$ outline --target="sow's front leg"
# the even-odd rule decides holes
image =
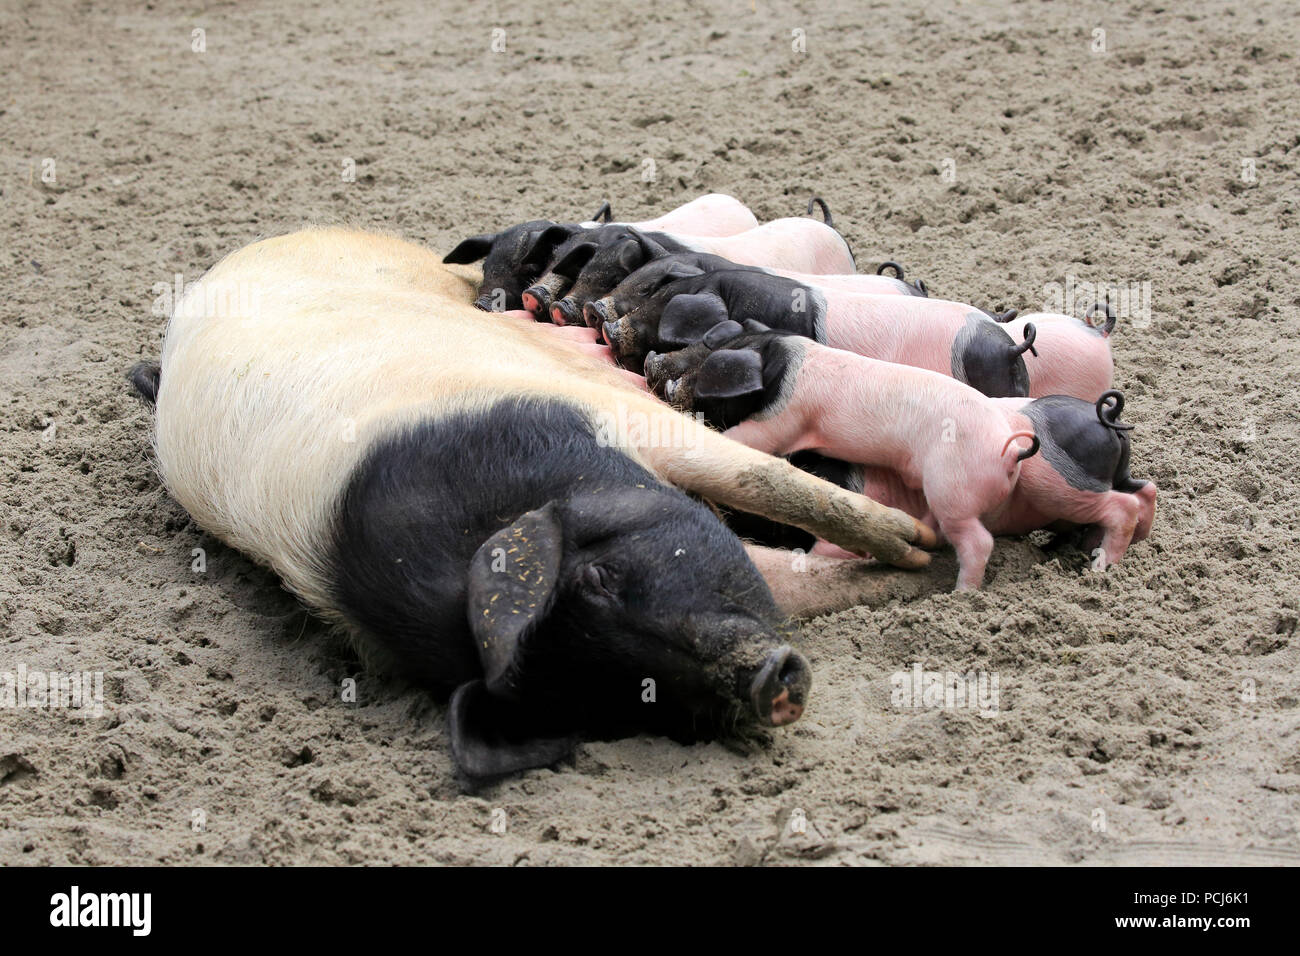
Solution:
[[[897,567],[913,569],[926,566],[932,557],[920,548],[936,548],[938,539],[931,529],[906,514],[804,472],[783,459],[755,451],[657,403],[647,402],[646,407],[652,418],[669,414],[679,422],[675,440],[665,443],[630,440],[644,460],[663,479],[714,502],[800,528],[856,554],[868,554]]]
[[[943,573],[919,575],[898,570],[874,561],[832,558],[746,544],[746,551],[766,582],[781,613],[797,620],[804,620],[858,606],[879,607],[897,599],[910,600],[947,591],[951,577],[946,568],[937,569]],[[939,563],[949,566],[953,563],[950,556],[943,556]]]

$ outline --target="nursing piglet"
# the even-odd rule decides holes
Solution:
[[[1060,395],[1034,399],[996,399],[1012,428],[1032,427],[1041,442],[1041,453],[1025,461],[1013,492],[1000,511],[983,516],[984,525],[995,535],[1021,535],[1044,528],[1056,530],[1077,526],[1094,528],[1090,549],[1098,545],[1093,566],[1097,571],[1120,561],[1130,544],[1148,538],[1154,522],[1157,492],[1155,483],[1130,476],[1130,426],[1119,421],[1124,401],[1122,393],[1110,389],[1094,403]],[[929,511],[923,496],[889,469],[869,467],[850,477],[845,484],[877,501],[921,518]],[[820,542],[817,551],[847,557],[848,553]]]
[[[586,306],[611,294],[628,277],[665,258],[707,272],[738,268],[745,261],[753,271],[782,276],[809,285],[875,294],[925,295],[924,284],[919,280],[910,283],[903,280],[900,267],[893,263],[887,264],[898,269],[898,277],[827,271],[776,263],[761,243],[754,241],[743,250],[735,249],[699,251],[700,242],[660,234],[650,235],[629,228],[599,241],[587,241],[574,245],[552,268],[552,272],[571,284],[563,298],[553,302],[550,308],[552,321],[562,324],[578,323]],[[765,227],[750,237],[753,241],[772,231]],[[825,238],[825,232],[814,230],[819,241]],[[780,220],[777,222],[810,222],[806,220]],[[643,278],[660,274],[650,270]]]
[[[970,305],[923,297],[871,295],[812,286],[778,276],[741,270],[708,273],[672,257],[651,263],[652,283],[636,272],[607,298],[587,305],[588,325],[598,325],[622,366],[636,371],[649,353],[692,345],[721,321],[753,319],[773,329],[794,333],[827,345],[878,360],[917,367],[947,375],[993,398],[1030,395],[1030,383],[1023,356],[1034,348],[1034,326],[1026,325],[1024,341],[1014,342],[1004,328]],[[618,308],[630,310],[619,317],[610,316]],[[649,295],[640,294],[649,285],[655,286]]]
[[[809,339],[727,321],[709,331],[700,344],[673,355],[653,356],[645,363],[647,382],[662,397],[684,411],[698,411],[729,437],[772,455],[811,450],[845,461],[890,469],[923,494],[929,510],[920,520],[937,525],[957,552],[959,563],[958,590],[980,586],[994,541],[980,517],[1000,510],[1016,485],[1021,462],[1039,450],[1032,428],[1013,429],[999,406],[970,387],[935,372],[883,362],[820,345]]]
[[[709,193],[657,218],[637,223],[602,223],[595,221],[609,216],[609,203],[603,204],[591,222],[561,224],[550,220],[535,220],[515,225],[496,233],[475,235],[462,241],[442,259],[445,264],[467,264],[483,259],[483,279],[473,305],[483,311],[508,311],[523,308],[522,293],[533,280],[545,273],[553,262],[587,237],[607,235],[611,224],[618,229],[629,225],[648,230],[669,230],[688,235],[721,236],[745,231],[757,225],[757,220],[745,206],[733,197]]]
[[[591,277],[581,288],[602,287],[607,290],[617,284],[616,275],[626,275],[645,262],[676,253],[709,253],[739,265],[816,274],[839,274],[855,272],[856,267],[847,243],[839,233],[824,223],[805,218],[783,218],[768,222],[740,234],[716,238],[626,229],[623,235],[608,230],[591,237],[593,258],[597,249],[614,241],[622,242],[620,248],[631,257],[612,264],[605,256],[590,271]],[[537,314],[546,314],[555,296],[568,288],[575,260],[567,258],[585,242],[568,247],[555,261],[564,263],[562,269],[553,268],[524,293],[525,306]],[[634,252],[641,249],[640,259]]]
[[[707,273],[742,268],[760,273],[782,276],[805,285],[866,293],[894,295],[926,295],[920,279],[911,283],[882,274],[830,273],[822,274],[759,266],[742,267],[736,262],[718,254],[687,251],[675,240],[660,236],[661,242],[635,230],[625,230],[624,234],[602,243],[587,242],[577,245],[554,265],[552,271],[572,283],[565,295],[550,306],[550,317],[556,324],[578,324],[587,305],[610,295],[632,274],[638,274],[636,298],[643,297],[655,291],[674,267],[687,266]],[[665,259],[672,261],[657,269],[651,268],[652,264]]]

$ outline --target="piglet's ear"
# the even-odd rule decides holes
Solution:
[[[475,680],[461,685],[453,694],[447,712],[447,732],[455,765],[467,777],[478,779],[497,777],[531,768],[550,766],[570,755],[576,745],[576,737],[530,737],[528,728],[532,721],[514,705],[491,694],[483,681]]]
[[[527,235],[524,253],[523,268],[532,271],[538,271],[546,268],[549,264],[557,246],[564,242],[577,231],[576,227],[555,224]]]
[[[470,563],[467,592],[469,624],[483,669],[486,689],[495,696],[517,697],[526,638],[548,614],[555,600],[563,547],[563,537],[554,502],[520,516],[514,523],[494,534],[481,545]]]
[[[628,273],[634,272],[643,266],[648,261],[648,257],[641,245],[636,238],[623,240],[619,245],[617,262],[620,269]]]
[[[717,324],[704,335],[702,342],[711,350],[715,350],[728,341],[742,334],[744,330],[740,323],[729,319]]]
[[[761,356],[751,349],[737,350],[725,349],[711,353],[699,368],[695,384],[695,394],[697,398],[734,398],[762,391],[763,387]]]
[[[685,262],[675,261],[668,264],[663,274],[670,280],[677,280],[705,275],[705,270]]]
[[[563,277],[571,279],[576,278],[581,271],[586,265],[598,247],[595,242],[584,242],[575,246],[551,267],[551,271]]]
[[[443,264],[464,264],[473,262],[486,257],[500,234],[484,234],[465,239],[443,257]]]
[[[727,307],[720,297],[711,293],[677,295],[670,300],[662,313],[657,336],[663,343],[681,347],[699,343],[709,331],[729,318]]]
[[[770,327],[759,321],[754,319],[746,319],[743,326],[745,332],[753,334],[762,333],[771,331]]]

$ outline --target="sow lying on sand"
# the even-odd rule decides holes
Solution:
[[[832,604],[780,554],[744,546],[707,508],[672,486],[810,531],[856,553],[867,552],[906,568],[926,565],[936,537],[921,523],[716,434],[633,387],[624,374],[534,324],[474,310],[472,286],[448,272],[431,252],[393,237],[324,228],[258,242],[225,258],[182,297],[167,330],[160,366],[136,366],[131,378],[155,407],[155,449],[165,486],[201,526],[277,571],[291,591],[377,646],[403,674],[451,696],[447,727],[457,766],[474,777],[552,763],[568,752],[578,733],[613,735],[649,729],[684,739],[744,722],[779,726],[799,718],[811,684],[807,663],[789,644],[788,615],[880,598],[892,575],[864,573],[855,582],[827,567],[828,579],[841,588]],[[256,289],[254,314],[207,313],[203,302],[221,285]]]

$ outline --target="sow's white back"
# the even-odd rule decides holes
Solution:
[[[375,438],[403,424],[490,402],[506,394],[546,393],[566,397],[589,410],[616,398],[637,405],[650,399],[627,386],[609,366],[557,345],[549,333],[518,320],[484,313],[470,306],[474,284],[448,270],[433,252],[393,237],[336,228],[319,228],[261,241],[230,254],[184,293],[166,330],[156,411],[155,447],[161,475],[170,493],[208,531],[273,568],[302,600],[328,610],[323,560],[332,507],[353,469]],[[473,462],[466,462],[466,482],[473,483]]]

